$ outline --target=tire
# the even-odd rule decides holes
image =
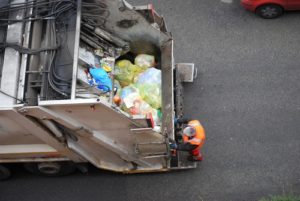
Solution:
[[[0,165],[0,181],[6,180],[10,178],[11,174],[10,170],[6,167],[2,165]]]
[[[54,177],[64,176],[69,175],[75,172],[76,170],[76,166],[74,163],[70,162],[47,162],[45,163],[28,163],[24,165],[25,169],[31,173],[37,175],[41,176]]]
[[[282,15],[283,13],[283,8],[281,6],[274,4],[264,4],[266,5],[259,6],[256,10],[256,14],[265,19],[273,19],[278,17]]]

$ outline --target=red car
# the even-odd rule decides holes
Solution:
[[[243,7],[250,11],[254,12],[263,18],[269,19],[278,17],[279,16],[286,10],[300,10],[300,0],[241,0],[241,3]]]

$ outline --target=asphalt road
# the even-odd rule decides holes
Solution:
[[[200,72],[199,77],[193,85],[186,85],[186,93],[185,102],[187,115],[201,120],[207,131],[207,142],[203,151],[205,159],[196,170],[158,174],[126,175],[114,174],[94,169],[87,175],[78,174],[63,178],[43,178],[29,175],[19,168],[15,167],[15,177],[11,180],[0,184],[0,201],[41,200],[45,201],[64,200],[78,200],[93,201],[97,200],[122,201],[179,201],[183,200],[190,201],[253,201],[265,196],[277,194],[290,193],[300,194],[300,52],[300,12],[289,13],[276,20],[263,20],[240,8],[238,0],[185,0],[154,0],[154,4],[157,10],[164,15],[175,40],[175,58],[177,62],[194,62],[199,68]],[[139,4],[150,3],[146,0],[130,1]]]

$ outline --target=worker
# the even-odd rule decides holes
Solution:
[[[205,141],[205,131],[204,129],[198,120],[192,120],[188,122],[187,126],[183,129],[182,139],[183,137],[183,143],[179,144],[174,143],[170,144],[170,148],[176,150],[185,151],[189,151],[190,155],[189,159],[193,161],[202,161],[203,157],[200,150],[202,147]]]

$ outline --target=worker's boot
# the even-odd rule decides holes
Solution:
[[[203,156],[201,154],[197,156],[193,156],[193,160],[196,161],[202,161],[203,160]]]
[[[189,161],[202,161],[203,159],[203,158],[202,154],[200,154],[197,156],[190,155],[188,158]]]

